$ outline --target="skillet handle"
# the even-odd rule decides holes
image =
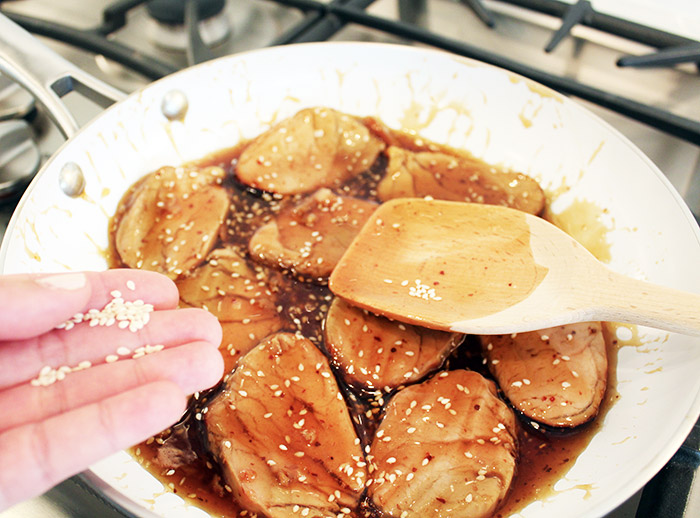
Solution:
[[[124,93],[86,73],[44,45],[35,37],[5,16],[0,13],[0,71],[28,90],[47,111],[53,121],[65,137],[69,138],[78,131],[79,125],[60,98],[72,91],[76,91],[104,108],[126,97]]]

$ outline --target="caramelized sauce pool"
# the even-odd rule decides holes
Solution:
[[[188,410],[179,423],[131,449],[131,453],[136,460],[171,491],[190,503],[217,517],[230,518],[251,515],[236,503],[207,449],[200,411],[216,392],[215,388],[207,394],[197,394],[191,399]],[[601,415],[607,412],[617,398],[614,375],[616,370],[617,344],[612,333],[607,332],[609,371],[608,389],[597,420],[566,434],[553,434],[522,424],[519,428],[520,455],[517,473],[508,496],[494,516],[501,518],[516,512],[534,500],[546,498],[554,492],[554,484],[567,472],[598,428]],[[192,164],[199,166],[218,165],[227,171],[228,179],[225,185],[230,192],[233,204],[227,235],[222,236],[220,244],[235,245],[245,256],[247,242],[258,227],[273,218],[283,204],[296,202],[301,196],[283,197],[252,191],[236,183],[232,173],[244,144],[209,156]],[[275,291],[286,325],[282,330],[300,331],[324,352],[322,326],[332,295],[326,286],[285,275]],[[371,169],[347,182],[342,188],[342,194],[376,200],[376,188],[387,162],[381,156]],[[356,426],[365,428],[365,433],[357,433],[366,445],[377,419],[365,419],[364,410],[371,407],[375,415],[380,413],[376,400],[364,399],[350,390],[338,377]],[[448,362],[448,368],[464,368],[464,363],[487,376],[476,346],[468,338]],[[411,150],[438,149],[450,153],[456,152],[431,143],[425,144],[414,136],[392,131],[393,142]],[[114,249],[114,233],[121,215],[119,211],[110,223],[112,268],[122,266]],[[357,516],[374,516],[371,509],[359,510]],[[134,187],[124,196],[126,201]]]

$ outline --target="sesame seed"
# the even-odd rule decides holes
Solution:
[[[110,326],[116,323],[120,329],[128,329],[133,332],[135,332],[143,328],[150,320],[150,314],[154,309],[152,305],[144,303],[142,300],[126,301],[122,298],[121,292],[114,290],[111,292],[112,300],[105,305],[101,310],[95,309],[91,309],[84,313],[75,315],[69,320],[57,326],[57,329],[71,330],[76,324],[86,322],[90,327],[101,326]]]

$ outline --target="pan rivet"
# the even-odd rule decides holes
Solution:
[[[183,92],[179,90],[171,90],[164,95],[161,105],[161,112],[170,120],[180,120],[184,118],[188,108],[188,102],[187,98]]]
[[[71,197],[76,197],[83,193],[85,186],[85,178],[81,169],[75,162],[67,162],[61,169],[59,176],[59,185],[62,191],[67,195]]]

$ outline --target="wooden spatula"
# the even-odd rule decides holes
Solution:
[[[333,271],[329,284],[334,293],[355,305],[397,320],[436,329],[478,334],[498,334],[529,331],[568,323],[590,321],[610,321],[644,325],[687,334],[700,335],[700,296],[646,283],[615,273],[597,260],[581,245],[561,230],[543,219],[508,208],[487,205],[418,199],[398,199],[382,204],[368,221]]]

